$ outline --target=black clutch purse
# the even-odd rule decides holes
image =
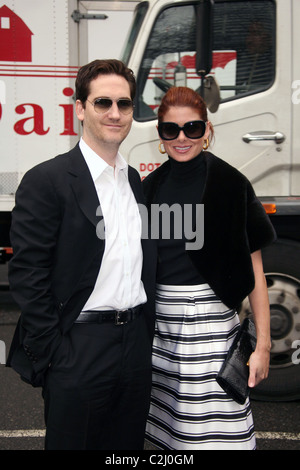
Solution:
[[[256,345],[256,331],[254,323],[251,319],[246,318],[243,322],[229,350],[226,358],[216,378],[217,382],[221,386],[228,396],[240,404],[244,404],[249,394],[248,380],[249,376],[249,368],[247,364],[250,356],[254,350]]]

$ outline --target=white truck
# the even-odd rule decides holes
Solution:
[[[270,217],[278,236],[277,242],[262,251],[270,298],[272,342],[270,376],[253,393],[253,399],[290,400],[300,398],[300,96],[300,63],[297,57],[300,35],[297,22],[300,15],[300,0],[174,0],[124,1],[6,0],[5,5],[25,22],[31,49],[25,45],[25,27],[23,32],[21,49],[27,49],[27,57],[5,56],[1,29],[9,29],[10,20],[6,9],[0,8],[0,124],[1,146],[0,171],[0,244],[4,258],[9,256],[9,225],[15,190],[24,172],[35,164],[69,149],[79,139],[80,129],[74,116],[74,83],[77,67],[95,58],[119,57],[134,71],[137,79],[137,93],[132,130],[120,150],[130,164],[138,169],[142,178],[162,163],[163,158],[158,149],[156,110],[168,86],[186,84],[203,94],[209,108],[209,118],[215,127],[215,139],[211,151],[237,168],[249,178]],[[113,11],[122,22],[104,32],[103,27]],[[240,307],[240,317],[252,314],[246,300]],[[114,54],[109,47],[114,43],[122,47]],[[118,34],[122,31],[126,35],[119,41]],[[122,19],[125,9],[129,15]]]

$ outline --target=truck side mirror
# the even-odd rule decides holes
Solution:
[[[220,90],[213,76],[207,77],[212,67],[213,27],[214,0],[200,0],[196,7],[196,73],[201,77],[201,85],[197,91],[204,99],[209,110],[213,113],[217,111],[220,101]]]
[[[213,30],[213,16],[214,0],[200,0],[196,6],[196,71],[199,76],[203,78],[210,72],[212,65],[212,52]]]

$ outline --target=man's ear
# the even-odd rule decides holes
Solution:
[[[76,100],[76,107],[75,107],[77,118],[81,121],[83,121],[84,120],[85,108],[82,103],[81,100]]]

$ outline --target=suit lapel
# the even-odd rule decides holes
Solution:
[[[100,208],[100,202],[98,198],[94,183],[87,165],[81,152],[78,143],[75,148],[70,152],[69,173],[71,177],[71,185],[80,208],[87,218],[96,226],[102,218],[98,216],[103,212],[97,208]],[[136,200],[140,204],[145,204],[145,202],[142,191],[141,182],[138,175],[129,165],[128,170],[128,179]]]
[[[90,222],[96,226],[100,219],[96,214],[97,210],[100,205],[94,183],[87,165],[81,152],[78,144],[71,152],[70,155],[69,173],[71,176],[71,185],[72,187],[79,206],[84,214],[90,221]]]

